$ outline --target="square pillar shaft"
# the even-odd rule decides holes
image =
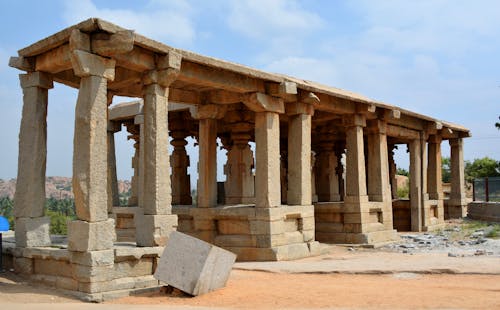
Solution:
[[[107,80],[104,76],[90,75],[81,77],[80,88],[75,113],[75,120],[73,162],[73,188],[75,200],[76,214],[78,219],[90,222],[105,221],[108,217],[107,205],[108,203],[107,170],[108,172],[107,137]]]
[[[455,139],[450,139],[449,141],[451,149],[451,184],[450,203],[454,205],[461,205],[465,204],[465,182],[464,171],[463,148],[463,141],[460,137]]]
[[[333,149],[322,149],[316,157],[316,187],[319,201],[323,202],[340,201],[340,197],[339,188],[340,190],[339,178],[337,172],[338,159]]]
[[[48,94],[48,89],[53,88],[52,78],[42,72],[33,72],[20,75],[20,82],[23,89],[23,109],[19,137],[19,149],[17,182],[14,200],[14,213],[15,217],[32,218],[42,217],[44,213],[45,199],[45,189],[47,142],[47,125],[46,120],[47,116]]]
[[[256,163],[256,179],[255,183],[256,203],[256,207],[261,208],[277,207],[281,205],[280,178],[280,154],[279,131],[279,114],[274,112],[257,112],[255,118]]]
[[[109,123],[108,126],[107,138],[108,154],[108,191],[111,195],[108,195],[108,213],[113,213],[113,207],[120,205],[118,185],[117,177],[116,162],[115,142],[114,135],[115,131],[119,131],[120,123]]]
[[[312,203],[311,180],[311,115],[307,114],[299,114],[289,116],[288,143],[288,181],[287,204],[292,205],[309,205]]]
[[[346,186],[345,201],[348,202],[359,203],[368,201],[366,185],[365,157],[364,152],[363,132],[364,120],[365,119],[358,115],[353,115],[353,122],[349,124],[346,130],[346,147],[347,151],[346,164]]]
[[[432,136],[429,143],[428,150],[428,154],[429,158],[428,163],[428,185],[429,199],[436,200],[443,200],[442,179],[442,168],[441,141],[441,137],[437,136]]]
[[[142,189],[142,207],[145,215],[171,214],[171,208],[170,166],[168,150],[168,110],[167,106],[168,88],[163,87],[158,84],[151,84],[144,87],[144,129],[143,131],[144,139],[141,145],[144,151],[143,165],[144,177]]]
[[[409,145],[410,159],[410,197],[411,219],[411,227],[412,231],[422,231],[422,214],[423,210],[422,193],[422,156],[421,143],[419,139],[416,139],[411,141]]]
[[[387,202],[391,200],[388,160],[387,138],[385,133],[386,125],[383,121],[376,120],[372,123],[371,132],[368,136],[368,158],[369,162],[368,167],[368,194],[371,201]]]
[[[217,120],[213,118],[204,118],[199,120],[199,160],[198,169],[199,173],[198,186],[198,207],[215,207],[217,204],[217,156],[216,152],[217,144],[216,140],[217,138]]]

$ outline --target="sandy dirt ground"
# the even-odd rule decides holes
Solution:
[[[245,263],[237,263],[225,288],[202,296],[194,297],[166,295],[159,290],[151,293],[119,299],[100,304],[86,304],[48,288],[30,284],[10,272],[0,274],[0,309],[28,309],[49,310],[68,309],[73,310],[97,308],[102,309],[255,309],[318,309],[322,308],[413,309],[423,308],[484,309],[500,309],[500,257],[469,257],[453,258],[456,262],[453,269],[433,269],[432,266],[445,265],[453,261],[445,255],[425,254],[407,255],[359,249],[350,252],[341,247],[335,247],[327,254],[319,257],[279,264],[267,263],[252,265]],[[357,274],[352,274],[345,269],[354,269]],[[392,265],[394,270],[389,269],[388,265]],[[360,266],[365,266],[364,272]]]

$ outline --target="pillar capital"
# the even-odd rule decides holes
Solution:
[[[440,144],[442,141],[442,137],[439,135],[432,135],[430,136],[429,137],[428,142],[431,143],[436,144]]]
[[[115,133],[121,131],[121,123],[116,121],[108,121],[107,132],[111,133]]]
[[[266,112],[283,113],[285,112],[284,101],[282,98],[275,97],[267,95],[263,93],[255,92],[256,93],[247,94],[242,97],[242,102],[251,110],[255,112]]]
[[[53,80],[51,75],[47,73],[39,71],[34,71],[36,72],[30,72],[25,74],[21,74],[19,75],[21,87],[23,88],[36,87],[45,89],[49,89],[53,88]]]
[[[116,61],[112,59],[105,58],[82,50],[73,50],[71,53],[71,61],[75,75],[80,77],[97,76],[106,78],[108,80],[113,81],[115,77],[115,69]]]
[[[379,119],[373,119],[375,120],[371,120],[367,121],[367,128],[369,133],[376,134],[386,134],[387,128],[387,122],[384,121]]]
[[[291,102],[286,105],[286,114],[291,116],[294,115],[303,114],[310,115],[314,115],[314,106],[311,104],[300,102]]]
[[[143,81],[144,85],[157,84],[165,88],[169,87],[171,83],[176,80],[180,72],[181,63],[182,59],[180,55],[174,52],[169,52],[167,55],[159,57],[157,60],[157,68],[153,70],[146,72],[143,76]]]
[[[344,115],[342,118],[342,122],[344,126],[349,127],[356,127],[354,126],[365,127],[366,125],[366,117],[362,114],[351,114],[347,115]]]
[[[202,105],[197,105],[194,109],[190,109],[191,115],[193,118],[198,120],[203,119],[219,119],[223,118],[226,112],[228,106],[213,104],[204,104]]]
[[[462,147],[463,145],[463,139],[461,138],[451,138],[453,139],[449,139],[449,143],[451,147]]]

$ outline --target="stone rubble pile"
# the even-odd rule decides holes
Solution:
[[[492,239],[486,237],[493,228],[491,225],[483,229],[478,229],[468,236],[455,237],[454,234],[461,234],[462,228],[455,226],[443,230],[438,232],[413,233],[403,234],[400,235],[401,239],[399,242],[382,247],[382,250],[393,252],[398,252],[410,254],[419,253],[430,253],[428,252],[443,253],[448,252],[448,257],[459,257],[479,255],[489,255],[500,256],[500,239]]]

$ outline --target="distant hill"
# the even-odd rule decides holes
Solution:
[[[52,176],[54,177],[46,177],[46,197],[49,198],[63,199],[68,198],[73,198],[72,187],[72,178],[66,177]],[[16,184],[16,179],[4,180],[0,178],[0,197],[8,197],[12,199],[14,196]],[[120,193],[125,193],[129,191],[131,186],[130,181],[123,181],[119,180],[118,183],[118,188]]]

